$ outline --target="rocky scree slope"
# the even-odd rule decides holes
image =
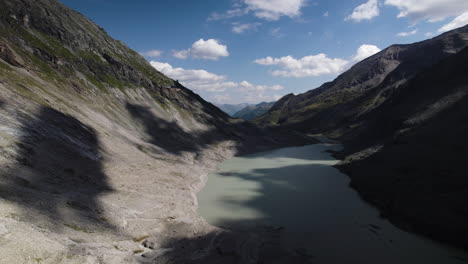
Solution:
[[[468,215],[462,203],[468,200],[468,183],[466,162],[462,161],[467,155],[468,143],[465,139],[466,132],[466,111],[464,106],[468,90],[467,67],[468,25],[425,41],[407,45],[394,45],[360,62],[331,82],[311,91],[296,96],[291,94],[282,98],[264,115],[254,120],[261,124],[293,129],[308,133],[321,134],[344,142],[345,150],[337,155],[345,159],[339,167],[351,177],[352,184],[366,200],[378,206],[382,214],[400,226],[468,249]]]
[[[240,263],[258,259],[261,243],[250,236],[241,236],[210,226],[195,213],[197,207],[195,193],[203,186],[207,173],[215,169],[219,162],[237,153],[272,147],[281,143],[264,136],[264,131],[242,121],[230,119],[226,114],[177,82],[163,75],[150,66],[145,59],[120,42],[109,37],[104,30],[80,14],[53,0],[1,0],[0,5],[0,263]]]

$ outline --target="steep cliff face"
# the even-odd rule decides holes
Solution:
[[[255,244],[249,237],[239,237],[210,226],[196,214],[195,194],[205,182],[207,173],[215,168],[218,162],[240,151],[248,151],[255,147],[270,147],[278,144],[267,137],[253,139],[248,135],[263,135],[262,131],[240,121],[231,119],[224,113],[191,91],[152,68],[145,59],[119,41],[112,39],[99,26],[55,0],[1,0],[0,5],[0,263],[186,263],[191,261],[232,263],[257,256]],[[227,253],[216,251],[226,243],[237,243],[239,247],[230,248]]]

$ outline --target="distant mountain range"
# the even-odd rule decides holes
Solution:
[[[215,104],[216,106],[224,112],[231,116],[232,116],[236,113],[249,105],[248,103],[242,103],[240,104]]]
[[[418,231],[436,238],[468,248],[468,210],[465,203],[468,199],[468,165],[466,161],[468,153],[468,25],[431,39],[408,45],[393,45],[357,64],[331,82],[324,84],[318,88],[299,95],[288,94],[273,105],[268,112],[254,120],[257,124],[298,131],[310,134],[321,134],[344,142],[345,150],[340,154],[346,160],[338,166],[352,178],[351,183],[365,199],[379,207],[383,215],[405,228]]]
[[[249,105],[245,107],[239,111],[234,114],[233,117],[245,119],[243,120],[251,120],[256,118],[266,113],[275,103],[276,102],[264,102],[254,105]]]

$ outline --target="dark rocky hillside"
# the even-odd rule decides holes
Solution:
[[[464,204],[468,199],[468,182],[466,157],[468,157],[468,107],[468,47],[461,52],[449,57],[429,69],[422,72],[402,87],[376,111],[362,117],[367,124],[353,135],[349,135],[352,139],[348,145],[347,153],[354,153],[347,158],[340,167],[351,176],[352,186],[359,190],[363,197],[382,208],[382,214],[410,230],[415,230],[438,239],[468,248],[468,209]]]
[[[245,107],[239,111],[234,114],[233,117],[240,118],[246,120],[251,120],[264,114],[276,103],[274,102],[264,102],[254,105],[250,105]]]
[[[366,200],[378,206],[384,216],[406,229],[419,232],[468,249],[468,216],[464,202],[468,200],[468,183],[466,162],[468,143],[465,139],[467,114],[466,107],[468,88],[468,25],[429,40],[407,45],[394,45],[357,64],[330,83],[300,95],[288,95],[282,98],[264,115],[254,120],[259,124],[297,130],[308,133],[321,134],[344,142],[345,150],[336,154],[346,159],[338,166],[352,178],[352,184]]]

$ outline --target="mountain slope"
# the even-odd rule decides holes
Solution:
[[[248,104],[246,103],[243,103],[239,104],[218,104],[217,107],[218,107],[223,111],[229,115],[232,116],[237,112],[244,108],[248,106]]]
[[[322,133],[326,132],[331,136],[338,136],[344,134],[347,126],[355,125],[352,120],[357,117],[376,108],[390,96],[392,92],[420,71],[433,65],[442,59],[461,50],[468,45],[468,25],[432,39],[408,45],[393,45],[353,66],[351,69],[337,77],[333,82],[326,83],[318,88],[299,95],[288,95],[282,98],[270,109],[268,113],[256,119],[257,123],[264,125],[281,125],[305,132],[312,133]],[[366,96],[372,94],[371,98]],[[362,100],[365,96],[367,100]]]
[[[0,259],[2,263],[187,263],[195,258],[204,263],[228,263],[257,257],[258,243],[249,236],[239,236],[208,225],[196,212],[197,205],[195,193],[202,187],[209,172],[215,169],[219,162],[237,153],[278,146],[282,142],[269,138],[264,131],[239,120],[234,120],[220,110],[177,82],[159,73],[142,57],[119,41],[112,39],[98,26],[80,14],[66,7],[56,0],[1,0],[0,5]],[[225,253],[220,253],[216,248],[225,247],[226,242],[241,245]],[[176,259],[168,259],[164,252],[180,252]],[[185,253],[184,248],[191,249],[196,240],[196,248]],[[247,135],[260,135],[256,139]]]
[[[415,230],[468,249],[468,212],[464,203],[468,198],[468,178],[466,174],[468,167],[465,160],[468,155],[468,142],[466,138],[468,131],[468,112],[466,106],[468,100],[468,47],[461,52],[451,56],[427,70],[423,71],[402,87],[376,111],[365,117],[366,126],[354,135],[353,143],[349,145],[348,154],[358,151],[347,158],[340,167],[351,176],[353,186],[360,191],[363,197],[379,206],[385,215],[401,225],[411,230]]]
[[[254,105],[250,105],[245,107],[231,116],[239,118],[246,120],[251,120],[256,118],[257,117],[262,115],[268,111],[275,103],[276,102],[264,102]]]
[[[357,64],[331,82],[311,91],[296,96],[291,94],[282,98],[264,115],[254,120],[261,124],[319,134],[338,139],[344,144],[345,150],[336,154],[345,159],[338,167],[351,176],[351,184],[365,199],[378,207],[384,215],[400,226],[409,230],[416,231],[461,247],[468,248],[468,215],[462,203],[468,199],[466,168],[464,160],[468,143],[463,136],[467,133],[465,108],[468,91],[468,25],[425,41],[407,45],[394,45]]]

